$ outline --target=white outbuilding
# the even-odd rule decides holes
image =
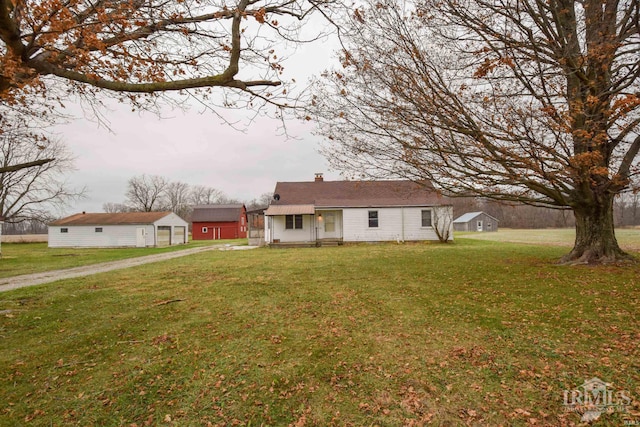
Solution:
[[[184,244],[188,242],[188,223],[172,212],[139,212],[117,213],[87,213],[83,212],[52,222],[48,227],[48,247],[152,247]]]

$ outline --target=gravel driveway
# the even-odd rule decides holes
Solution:
[[[0,279],[0,292],[48,283],[60,280],[80,277],[127,268],[140,265],[172,259],[206,251],[215,250],[237,250],[254,249],[254,246],[237,246],[216,245],[189,249],[166,253],[145,256],[89,265],[61,270],[57,270],[5,278]]]

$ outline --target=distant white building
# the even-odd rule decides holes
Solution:
[[[277,182],[273,201],[265,212],[265,242],[272,246],[295,244],[321,245],[346,242],[410,241],[439,240],[439,235],[453,240],[452,226],[453,210],[447,199],[439,194],[429,182],[418,183],[406,180],[398,181],[324,181],[321,174],[316,174],[316,180],[309,182]]]
[[[48,226],[48,247],[148,247],[184,244],[188,242],[188,223],[172,212],[141,212],[119,213],[86,213],[82,212],[53,222]]]

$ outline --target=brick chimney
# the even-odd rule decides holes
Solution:
[[[323,180],[323,173],[315,173],[315,180],[313,181],[318,182],[322,182]]]

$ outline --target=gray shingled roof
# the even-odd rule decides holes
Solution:
[[[429,182],[418,183],[406,180],[400,181],[322,181],[300,182],[277,182],[273,197],[278,194],[279,200],[272,200],[272,205],[313,205],[317,207],[354,207],[417,206],[429,206],[440,205],[449,203],[447,199],[439,194]]]
[[[239,221],[243,211],[244,205],[240,204],[221,204],[219,205],[200,205],[194,206],[193,212],[191,218],[191,222],[230,222]]]

